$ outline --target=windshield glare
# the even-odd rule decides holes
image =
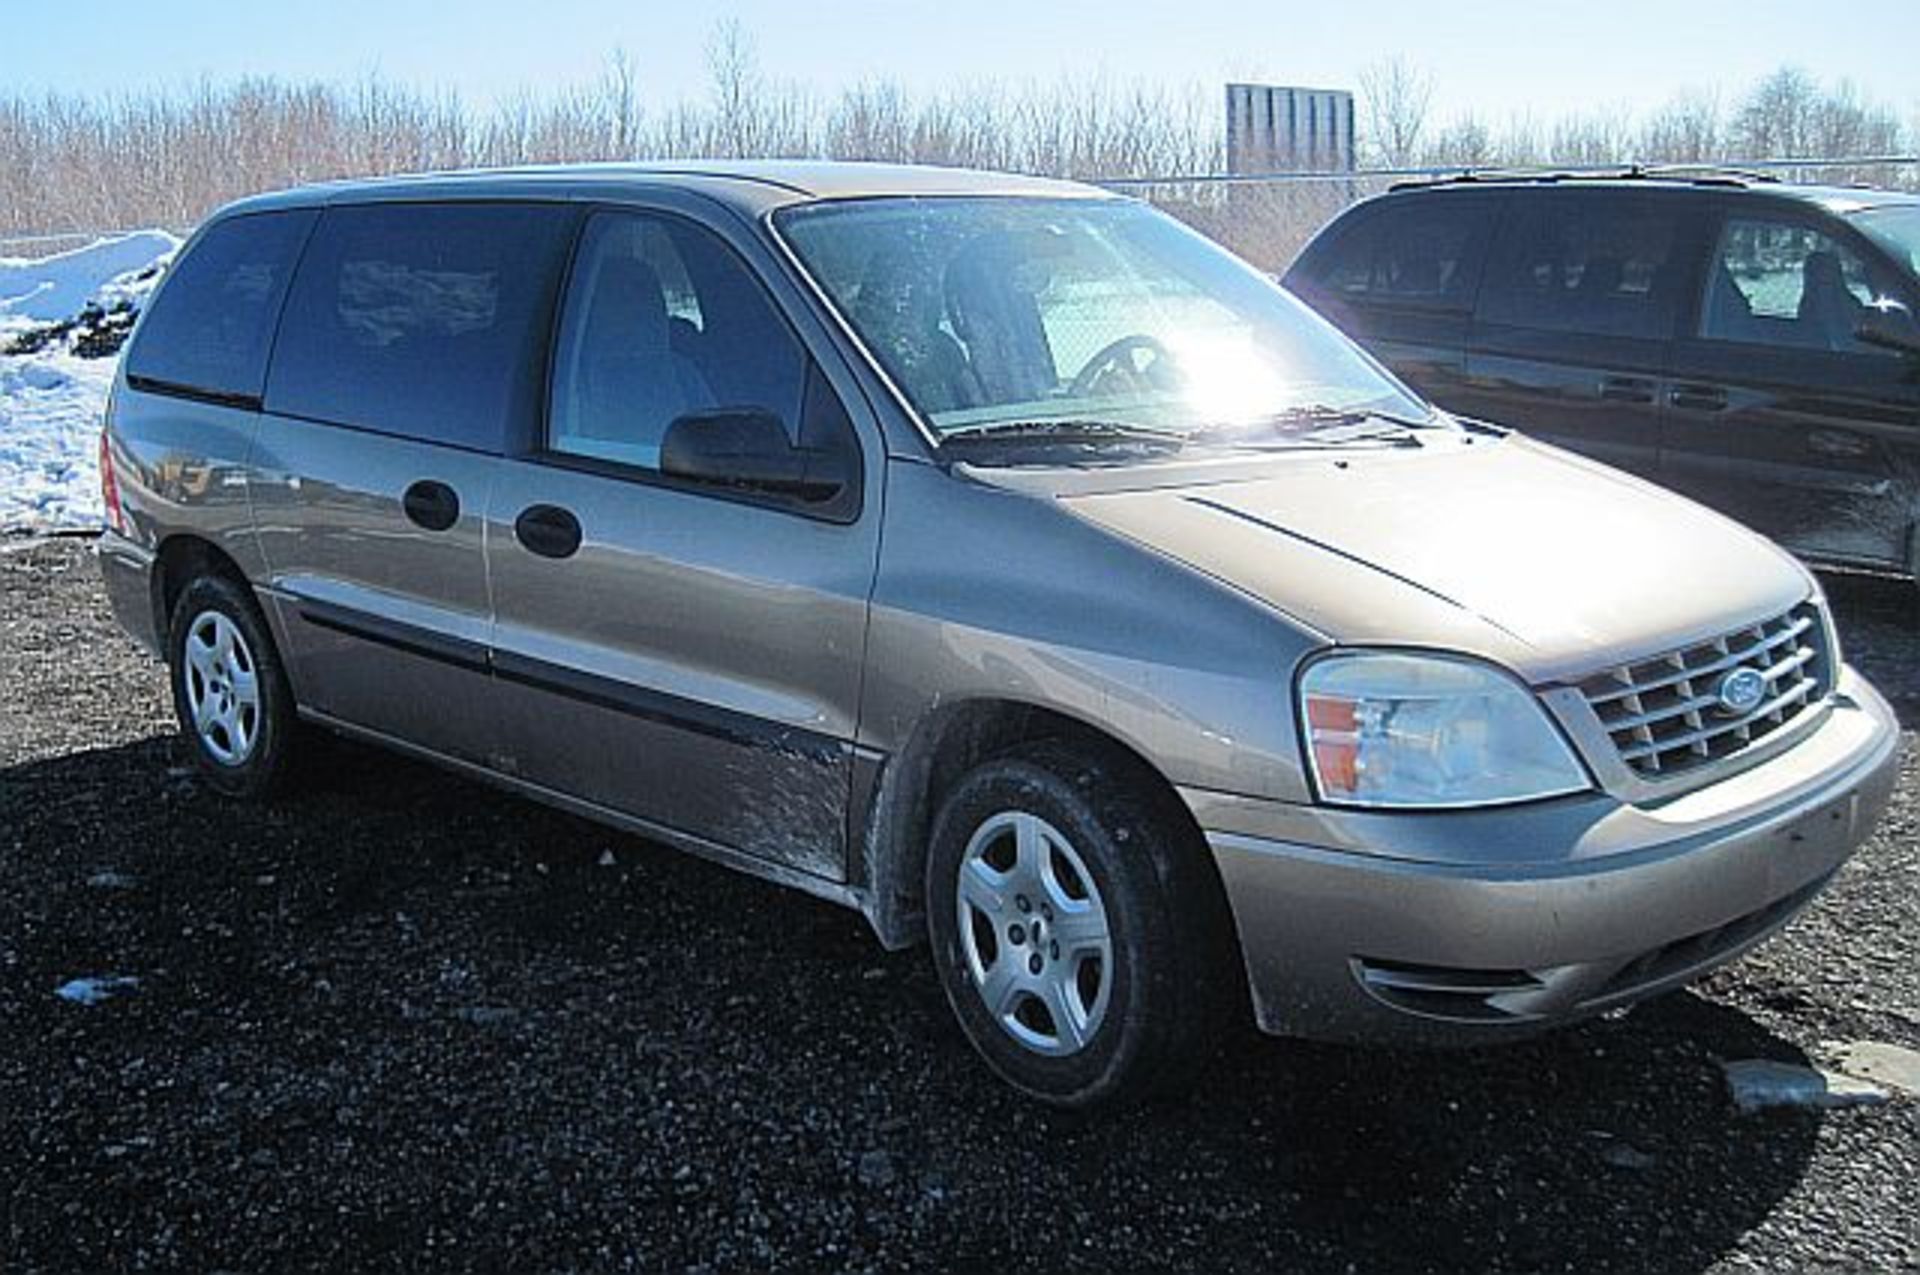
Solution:
[[[1856,214],[1855,224],[1916,276],[1920,278],[1920,206],[1901,206],[1875,209]]]
[[[807,205],[780,213],[776,223],[802,262],[923,417],[943,435],[1014,423],[1091,421],[1214,437],[1309,412],[1376,412],[1410,422],[1428,421],[1431,411],[1310,310],[1251,268],[1174,220],[1146,206],[1123,200],[999,198],[886,198]]]

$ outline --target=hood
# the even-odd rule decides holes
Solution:
[[[1438,438],[1417,449],[1295,452],[1205,474],[1197,464],[1168,485],[1141,485],[1151,471],[1104,471],[1135,476],[1131,488],[1116,490],[1098,483],[1053,492],[1074,513],[1245,591],[1337,642],[1395,644],[1462,650],[1499,661],[1537,682],[1558,680],[1707,637],[1788,609],[1813,591],[1810,575],[1786,554],[1742,526],[1683,498],[1590,461],[1513,436],[1460,436]]]

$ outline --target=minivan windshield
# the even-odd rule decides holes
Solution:
[[[887,197],[796,206],[778,215],[776,225],[802,262],[923,418],[946,440],[1068,437],[1080,444],[1148,440],[1286,445],[1291,441],[1350,441],[1437,423],[1435,413],[1308,308],[1249,266],[1171,218],[1135,201],[1093,198]]]
[[[1920,205],[1900,205],[1872,209],[1856,214],[1852,220],[1866,234],[1916,276],[1920,278]]]

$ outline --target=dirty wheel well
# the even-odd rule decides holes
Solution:
[[[952,785],[979,763],[1023,745],[1050,740],[1103,759],[1139,784],[1167,826],[1181,828],[1196,847],[1202,844],[1202,834],[1173,787],[1143,756],[1100,730],[1074,718],[1037,706],[988,700],[956,706],[925,725],[890,767],[868,826],[865,849],[875,928],[888,948],[906,947],[923,940],[922,881],[928,841],[935,813]]]
[[[223,575],[244,586],[251,587],[245,575],[231,557],[210,542],[191,535],[180,535],[168,539],[161,547],[155,563],[152,580],[154,619],[154,630],[163,650],[167,649],[173,611],[181,594],[192,580],[205,575]]]

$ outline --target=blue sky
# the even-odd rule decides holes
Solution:
[[[1781,62],[1797,63],[1825,82],[1844,77],[1912,119],[1919,111],[1920,0],[1849,0],[1844,4],[1611,0],[1604,5],[1426,0],[1288,2],[1124,0],[826,0],[711,4],[646,0],[299,0],[295,3],[219,0],[98,0],[86,5],[0,0],[0,91],[84,91],[183,86],[202,74],[221,79],[257,71],[297,78],[343,79],[374,71],[421,87],[453,89],[481,104],[517,90],[596,77],[615,45],[634,57],[651,104],[703,90],[703,48],[717,20],[736,17],[752,36],[770,77],[829,88],[854,80],[889,75],[917,88],[979,78],[1034,79],[1101,72],[1115,78],[1212,85],[1231,77],[1340,88],[1370,61],[1397,53],[1432,72],[1442,119],[1470,109],[1494,124],[1528,112],[1542,120],[1572,110],[1643,110],[1684,87],[1721,88],[1723,101]]]

